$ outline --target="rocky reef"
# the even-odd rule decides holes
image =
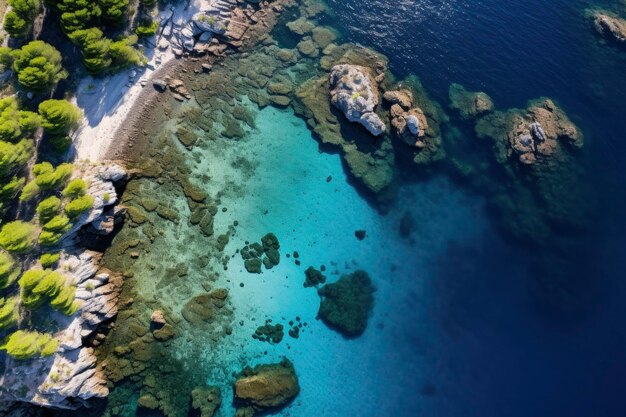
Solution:
[[[332,328],[349,337],[357,337],[365,331],[374,303],[374,287],[368,274],[364,271],[360,270],[342,276],[337,282],[327,284],[318,290],[321,300],[318,314],[320,318]]]
[[[291,361],[284,359],[280,363],[264,365],[259,365],[253,368],[245,368],[237,378],[234,385],[235,402],[238,407],[236,416],[251,416],[260,411],[273,410],[285,406],[297,396],[300,391],[297,375]]]
[[[494,104],[490,97],[485,92],[473,92],[467,91],[461,84],[452,84],[449,89],[449,97],[451,104],[451,108],[459,112],[460,116],[465,120],[474,119],[484,115],[494,110]]]
[[[57,250],[61,254],[55,268],[71,278],[76,287],[75,298],[81,305],[71,317],[52,311],[46,319],[54,324],[56,331],[54,335],[59,342],[57,350],[52,356],[24,360],[14,359],[5,354],[0,355],[4,364],[4,371],[0,377],[0,403],[23,402],[46,407],[73,409],[90,404],[90,400],[107,397],[109,391],[105,375],[94,353],[94,348],[104,340],[107,326],[118,312],[118,302],[123,278],[100,266],[101,253],[85,250],[85,243],[96,240],[101,236],[112,234],[115,225],[122,220],[123,209],[115,206],[117,201],[116,186],[120,186],[127,178],[126,171],[119,165],[110,163],[105,165],[77,165],[75,175],[80,176],[89,184],[87,191],[94,199],[93,207],[77,219],[73,227],[61,237]]]
[[[626,46],[626,19],[616,16],[611,13],[603,11],[598,11],[593,14],[593,20],[596,31],[599,35],[610,41],[615,42],[623,46]]]

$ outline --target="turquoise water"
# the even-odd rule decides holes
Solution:
[[[342,30],[345,39],[385,52],[396,76],[418,75],[429,94],[447,109],[449,84],[456,81],[491,94],[501,110],[544,95],[554,98],[584,131],[587,146],[575,156],[575,168],[589,214],[581,229],[556,226],[543,242],[513,241],[493,203],[493,187],[511,196],[513,207],[508,214],[525,213],[524,190],[495,168],[490,146],[475,136],[474,127],[447,110],[452,122],[442,129],[450,155],[459,156],[453,144],[463,140],[471,162],[488,166],[484,189],[458,181],[446,161],[427,170],[406,161],[397,146],[397,192],[394,201],[381,207],[350,173],[337,149],[323,146],[292,109],[258,108],[251,101],[258,73],[271,70],[299,84],[320,70],[306,61],[288,68],[252,59],[254,73],[242,83],[232,75],[240,68],[229,61],[220,76],[237,88],[203,86],[217,96],[198,100],[206,112],[200,117],[191,113],[200,109],[193,101],[173,108],[171,119],[155,130],[160,138],[136,159],[160,161],[168,174],[134,181],[125,195],[133,206],[148,196],[175,210],[180,221],[170,223],[146,208],[151,225],[124,227],[113,246],[138,236],[141,255],[136,262],[121,254],[119,263],[130,271],[126,290],[135,302],[120,318],[106,349],[123,344],[126,325],[136,320],[144,328],[153,309],[162,309],[179,334],[166,343],[113,390],[105,415],[134,415],[136,398],[154,390],[146,375],[152,373],[173,397],[174,410],[186,415],[190,388],[200,383],[220,386],[224,401],[218,415],[233,416],[232,389],[235,374],[245,366],[274,362],[285,356],[293,361],[302,390],[293,403],[275,414],[287,416],[560,416],[624,416],[621,392],[626,373],[624,319],[624,209],[623,130],[624,54],[594,37],[586,13],[589,2],[510,1],[442,2],[425,1],[390,3],[375,0],[365,3],[330,1],[332,14],[320,19]],[[306,267],[326,265],[329,282],[357,269],[366,269],[376,286],[375,305],[365,334],[348,340],[316,318],[320,300],[315,288],[303,288]],[[218,209],[214,220],[215,237],[204,235],[186,220],[192,217],[191,205],[171,178],[184,176],[208,194]],[[281,264],[258,275],[248,273],[237,250],[272,231],[281,242]],[[193,296],[220,287],[229,289],[229,304],[210,324],[190,324],[181,317],[186,304]],[[251,334],[267,320],[285,325],[285,339],[276,346],[253,339]],[[248,123],[237,123],[243,132],[240,138],[227,138],[221,133],[232,120],[226,117],[241,105],[247,109]],[[192,150],[184,149],[174,134],[179,125],[191,127],[200,138]],[[274,33],[284,48],[297,45],[284,28]],[[214,248],[216,235],[231,233],[223,254]],[[303,325],[299,339],[286,334],[297,317]],[[354,231],[365,230],[368,236],[360,242]],[[161,161],[174,154],[182,159]]]

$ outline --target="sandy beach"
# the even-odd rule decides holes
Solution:
[[[156,74],[165,75],[163,70],[176,59],[172,49],[160,50],[157,47],[160,39],[160,35],[156,35],[145,44],[152,45],[145,49],[144,53],[149,60],[146,66],[127,69],[116,74],[102,78],[96,78],[88,76],[81,80],[72,101],[76,105],[83,111],[84,117],[81,125],[74,134],[73,138],[74,148],[74,156],[76,160],[99,161],[105,159],[118,131],[124,128],[124,123],[139,98],[143,96],[143,92],[153,91],[152,80],[156,78]],[[206,1],[194,0],[188,3],[182,3],[160,13],[158,18],[162,25],[171,18],[174,25],[181,26],[206,5]]]

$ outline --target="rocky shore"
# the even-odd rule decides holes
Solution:
[[[85,242],[93,239],[93,235],[104,236],[112,233],[115,225],[123,220],[123,209],[116,206],[118,199],[116,189],[128,178],[125,169],[114,163],[92,165],[80,165],[74,173],[89,184],[87,193],[94,198],[93,208],[78,219],[72,229],[65,233],[60,242],[61,255],[56,269],[70,278],[76,287],[75,299],[81,303],[78,311],[70,317],[56,312],[49,318],[56,323],[55,337],[59,340],[58,350],[53,356],[25,360],[13,359],[6,355],[1,355],[4,372],[0,375],[1,403],[23,402],[45,407],[74,409],[86,405],[94,398],[105,398],[108,394],[107,381],[94,353],[94,349],[104,338],[107,324],[111,323],[118,310],[117,304],[122,284],[122,278],[100,266],[101,253],[85,249]]]

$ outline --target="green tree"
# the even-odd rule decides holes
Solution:
[[[3,289],[7,287],[17,280],[21,272],[21,268],[19,266],[11,256],[11,255],[4,251],[0,251],[0,289]]]
[[[130,0],[100,0],[100,2],[102,13],[102,17],[105,23],[115,26],[119,26],[124,20],[127,15],[127,8]]]
[[[59,243],[63,233],[56,232],[47,230],[43,230],[40,234],[38,240],[40,245],[45,246],[53,246]]]
[[[42,333],[31,331],[18,330],[6,338],[4,342],[0,345],[0,349],[6,351],[8,355],[20,360],[24,360],[39,356],[49,356],[55,353],[58,348],[59,342],[49,334]]]
[[[66,204],[65,211],[69,218],[73,219],[77,217],[81,214],[89,210],[93,207],[94,199],[91,195],[84,195],[73,200]]]
[[[40,124],[40,116],[33,112],[19,110],[18,101],[13,97],[0,99],[0,140],[8,141],[14,143],[20,139],[33,134]]]
[[[24,167],[33,154],[34,148],[33,141],[28,139],[24,139],[15,144],[2,141],[0,141],[0,177],[6,177],[15,173],[19,170]]]
[[[4,225],[0,231],[0,245],[6,250],[13,253],[21,253],[29,251],[34,248],[36,237],[37,227],[33,224],[17,220]]]
[[[97,25],[98,20],[102,13],[97,1],[91,0],[63,0],[57,2],[57,6],[61,13],[61,26],[65,32],[68,35],[78,30],[80,30]]]
[[[11,37],[22,37],[26,35],[31,31],[34,19],[40,11],[41,5],[39,0],[8,0],[8,4],[11,6],[12,10],[8,12],[5,16],[4,26]]]
[[[62,67],[62,58],[60,53],[53,46],[38,40],[31,42],[19,49],[12,51],[11,55],[13,59],[13,68],[17,75],[18,81],[23,87],[36,91],[49,91],[61,80],[67,78],[68,74]]]
[[[37,214],[39,218],[40,223],[46,223],[56,215],[59,211],[61,207],[61,200],[55,196],[50,196],[39,203],[36,209]]]
[[[60,258],[60,254],[58,253],[45,253],[41,255],[40,260],[42,267],[47,268],[51,267],[55,264],[57,263]]]
[[[18,309],[19,297],[6,298],[0,298],[0,330],[8,328],[13,326],[17,323],[18,319]]]
[[[68,163],[61,164],[55,168],[48,162],[42,162],[33,166],[33,172],[35,176],[35,182],[41,190],[51,190],[59,188],[68,180],[73,170],[73,165]]]
[[[160,24],[156,21],[152,21],[148,20],[140,23],[136,28],[135,33],[140,37],[148,37],[153,36],[157,31]]]
[[[82,51],[84,64],[88,71],[95,74],[105,71],[111,66],[112,62],[109,52],[111,45],[111,40],[105,38],[103,32],[97,28],[90,28],[76,31],[69,35],[70,39],[80,47]]]
[[[38,110],[41,117],[42,126],[47,133],[54,135],[66,135],[74,128],[75,128],[81,116],[80,110],[73,104],[66,100],[55,100],[51,99],[45,101],[40,104]]]
[[[116,69],[124,68],[135,65],[144,65],[148,62],[143,54],[133,47],[137,43],[138,38],[135,34],[124,39],[111,43],[110,54],[112,61],[112,67]]]
[[[84,180],[80,179],[76,179],[71,181],[70,181],[66,187],[62,192],[63,196],[68,197],[66,198],[74,199],[78,197],[81,197],[85,195],[87,190],[87,186]]]
[[[56,215],[46,223],[45,223],[43,227],[45,231],[60,233],[64,233],[68,231],[71,227],[71,225],[68,217],[64,215]]]
[[[20,38],[24,36],[29,32],[30,26],[26,20],[18,15],[15,11],[11,10],[5,14],[4,27],[8,34],[12,37],[16,38]]]

